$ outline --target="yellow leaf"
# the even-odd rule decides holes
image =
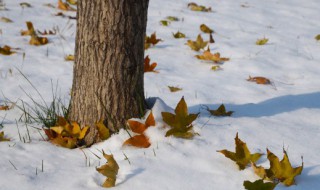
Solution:
[[[247,147],[246,143],[245,143],[238,138],[238,134],[237,132],[235,139],[235,152],[232,152],[225,149],[224,150],[216,151],[225,155],[225,157],[226,157],[236,162],[236,163],[239,167],[240,170],[244,170],[249,163],[254,163],[260,158],[262,154],[259,153],[251,154],[248,148]]]
[[[168,87],[170,91],[171,92],[175,92],[180,91],[183,89],[181,88],[180,88],[172,86],[168,86]]]
[[[204,51],[202,55],[196,55],[195,57],[201,60],[212,61],[215,63],[222,63],[226,61],[229,61],[230,59],[225,57],[221,57],[219,52],[217,52],[213,54],[211,53],[209,47],[208,50]]]
[[[224,104],[221,104],[217,110],[210,110],[209,108],[207,109],[211,114],[211,115],[219,117],[226,116],[231,116],[233,113],[233,111],[229,111],[227,112],[225,107]]]
[[[66,0],[69,4],[73,5],[77,5],[77,0]]]
[[[320,34],[319,34],[315,36],[315,38],[318,42],[320,39]]]
[[[268,41],[270,39],[266,38],[261,38],[263,39],[259,39],[256,41],[256,45],[265,45]]]
[[[273,183],[269,182],[264,183],[262,179],[256,181],[255,182],[245,181],[244,180],[243,186],[248,190],[272,190],[276,187],[277,183]]]
[[[166,20],[162,20],[160,21],[161,25],[166,26],[167,26],[171,23],[170,22]]]
[[[107,163],[106,164],[101,166],[100,168],[96,168],[97,171],[103,175],[107,177],[107,178],[103,184],[102,186],[105,187],[109,188],[110,187],[114,187],[116,182],[116,177],[118,173],[119,167],[119,166],[115,160],[112,154],[111,155],[105,154],[103,151],[103,155],[107,161]]]
[[[171,21],[179,21],[179,18],[173,16],[169,16],[165,18]]]
[[[195,135],[191,131],[193,127],[192,122],[198,117],[199,113],[195,114],[189,114],[188,111],[187,105],[184,99],[184,97],[182,97],[175,109],[175,114],[168,112],[162,112],[162,117],[164,122],[170,126],[171,128],[168,132],[167,130],[166,136],[170,136],[172,135],[179,138],[191,138]]]
[[[31,35],[36,35],[35,28],[34,30],[33,23],[29,21],[26,22],[26,23],[28,30],[22,30],[21,33],[22,36],[28,35],[33,36]]]
[[[110,136],[110,132],[108,128],[104,125],[103,120],[102,120],[97,123],[96,124],[96,125],[100,139],[103,140],[105,140],[109,138]]]
[[[0,132],[0,142],[3,141],[10,141],[10,139],[4,137],[4,132],[2,132],[4,131]]]
[[[65,56],[64,60],[65,58],[65,61],[75,61],[75,59],[74,55],[68,54],[70,55]]]
[[[52,127],[49,129],[55,132],[60,135],[61,135],[64,130],[64,127],[62,126],[56,126]]]
[[[75,11],[77,10],[72,7],[67,3],[62,2],[62,0],[58,0],[58,9],[60,9],[66,11]]]
[[[255,173],[261,177],[267,178],[269,180],[274,181],[278,181],[282,182],[285,186],[290,186],[294,184],[295,183],[295,179],[294,178],[298,175],[300,175],[303,169],[303,161],[301,166],[294,168],[292,167],[287,154],[285,150],[284,153],[283,160],[279,161],[279,158],[267,149],[267,157],[270,163],[270,167],[269,169],[265,169],[261,166],[257,167],[254,163],[253,165]]]
[[[33,45],[37,46],[44,45],[48,43],[48,39],[45,37],[39,37],[36,35],[32,35],[30,40],[29,43],[31,45]]]
[[[193,2],[188,4],[188,8],[193,11],[209,12],[211,12],[211,7],[208,7],[208,8],[202,5],[199,5]]]
[[[51,141],[52,143],[59,146],[71,149],[76,148],[76,144],[77,140],[73,138],[69,137],[63,137],[59,135],[60,136],[55,137],[57,138],[51,139]]]
[[[209,41],[204,41],[200,34],[199,34],[196,41],[189,40],[187,41],[187,45],[192,49],[196,51],[200,51],[198,50],[203,49],[207,46],[208,42]]]
[[[174,38],[185,38],[186,37],[185,34],[178,31],[177,33],[173,33]]]
[[[214,31],[206,25],[205,24],[201,24],[200,26],[200,30],[205,33],[212,34]]]
[[[82,140],[87,134],[89,127],[90,126],[86,126],[82,128],[80,133],[78,139]]]
[[[0,21],[3,22],[7,23],[11,23],[14,22],[10,19],[6,17],[0,17]]]

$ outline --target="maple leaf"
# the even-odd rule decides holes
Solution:
[[[271,81],[267,78],[259,76],[255,77],[248,76],[250,77],[246,80],[252,82],[256,82],[258,84],[271,84]]]
[[[202,5],[199,5],[193,2],[192,2],[188,4],[188,8],[193,11],[209,12],[211,12],[211,7],[208,7],[208,8]]]
[[[219,117],[226,116],[230,116],[234,113],[233,111],[229,111],[227,112],[225,107],[224,104],[221,104],[217,110],[211,110],[208,108],[207,107],[207,111],[209,111],[211,115]]]
[[[154,70],[157,65],[157,63],[155,62],[150,65],[150,60],[149,56],[146,56],[144,60],[144,72],[153,72],[157,73],[159,72]]]
[[[4,132],[2,132],[4,131],[0,132],[0,142],[5,141],[10,141],[10,139],[4,137]]]
[[[226,61],[229,61],[230,59],[231,58],[221,57],[221,56],[219,52],[217,52],[213,54],[211,53],[209,47],[208,49],[204,51],[202,55],[196,55],[195,57],[201,60],[212,61],[215,63],[222,63]]]
[[[185,138],[189,139],[193,137],[194,133],[190,131],[193,129],[192,122],[198,117],[199,113],[195,114],[189,114],[188,111],[187,105],[184,99],[184,97],[182,97],[175,109],[175,114],[168,112],[162,112],[163,121],[171,127],[172,128],[168,131],[167,131],[165,136],[167,137],[172,135],[179,138]]]
[[[276,187],[277,183],[273,183],[269,182],[264,183],[262,179],[258,180],[254,181],[256,182],[244,181],[243,186],[248,190],[272,190]]]
[[[0,47],[0,54],[5,55],[10,55],[16,53],[15,51],[11,51],[12,48],[10,46],[4,45],[6,46]]]
[[[170,91],[171,92],[175,92],[180,91],[183,89],[181,88],[172,86],[168,86],[168,87]]]
[[[173,33],[173,37],[176,38],[184,38],[187,36],[185,34],[178,31],[179,32]]]
[[[267,148],[267,157],[270,163],[270,168],[266,169],[261,166],[257,166],[253,163],[252,165],[256,174],[262,178],[264,178],[268,179],[272,181],[279,181],[283,183],[284,185],[289,186],[293,185],[295,183],[295,179],[294,178],[298,175],[300,175],[303,169],[303,161],[301,166],[294,168],[292,167],[288,157],[287,152],[283,149],[284,154],[283,159],[279,162],[279,158],[270,151]]]
[[[135,133],[139,134],[140,135],[136,135],[130,138],[123,143],[123,145],[130,145],[141,148],[147,148],[151,145],[148,138],[144,134],[145,130],[151,126],[155,126],[155,120],[153,115],[151,111],[144,123],[134,120],[128,120],[128,124],[131,130]]]
[[[56,125],[48,129],[44,129],[45,133],[48,137],[51,142],[56,145],[72,149],[73,148],[74,148],[83,140],[87,133],[89,128],[90,127],[86,126],[81,129],[78,123],[74,122],[68,123],[65,119],[65,118],[58,116],[58,119]]]
[[[112,154],[111,155],[105,154],[103,151],[103,155],[107,162],[106,164],[101,166],[100,168],[96,168],[97,171],[103,175],[107,177],[107,178],[103,184],[102,185],[102,186],[107,188],[112,187],[114,187],[116,182],[116,177],[118,173],[119,167],[119,166],[115,160]]]
[[[97,123],[96,124],[97,129],[98,131],[99,137],[101,140],[105,140],[109,138],[110,136],[110,132],[108,128],[104,125],[103,120],[102,120]]]
[[[238,134],[237,132],[235,139],[235,152],[233,152],[226,150],[227,149],[216,151],[225,155],[225,157],[226,157],[236,162],[236,163],[239,167],[240,170],[244,170],[249,163],[254,163],[263,155],[259,153],[251,154],[248,148],[247,147],[246,143],[245,143],[238,138]]]
[[[62,2],[62,0],[58,0],[58,9],[60,9],[66,11],[75,11],[77,10],[72,7],[67,3]]]
[[[201,24],[200,27],[200,29],[202,32],[210,34],[214,32],[213,30],[206,25],[205,24]]]
[[[200,34],[197,36],[197,40],[195,41],[189,40],[188,39],[187,44],[192,50],[199,51],[200,49],[204,49],[207,46],[208,42],[209,41],[204,41]]]
[[[145,49],[149,49],[148,48],[155,45],[161,41],[162,41],[161,39],[157,39],[156,34],[156,32],[155,32],[153,33],[152,33],[150,37],[148,36],[145,37]]]
[[[268,41],[270,39],[266,38],[261,38],[263,39],[259,39],[256,41],[256,45],[265,45]]]

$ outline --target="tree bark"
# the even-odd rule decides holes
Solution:
[[[85,139],[85,144],[90,145],[99,140],[95,126],[96,122],[103,120],[107,127],[113,132],[115,132],[126,125],[126,120],[133,117],[140,117],[143,113],[145,104],[143,79],[144,71],[144,40],[146,31],[147,15],[149,0],[78,0],[76,47],[74,71],[69,120],[78,122],[82,126],[89,125],[91,128]]]

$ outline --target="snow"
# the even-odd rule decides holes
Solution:
[[[238,131],[241,140],[246,142],[251,151],[265,153],[267,147],[282,159],[282,148],[286,149],[293,167],[301,165],[301,155],[305,164],[302,174],[295,179],[297,184],[289,187],[279,184],[275,189],[306,190],[320,189],[320,76],[320,43],[313,38],[320,33],[319,12],[320,1],[312,0],[302,3],[298,0],[249,0],[243,1],[197,0],[196,3],[212,7],[213,12],[206,13],[190,11],[187,7],[189,1],[181,0],[150,0],[147,34],[155,33],[164,41],[146,51],[152,61],[159,63],[156,69],[160,73],[145,73],[145,92],[156,120],[156,127],[150,127],[146,132],[152,144],[149,149],[137,149],[129,147],[122,147],[122,143],[130,136],[123,130],[109,139],[86,149],[77,149],[71,150],[58,147],[42,139],[43,132],[36,130],[43,126],[35,123],[27,124],[19,120],[22,113],[17,107],[8,111],[0,111],[0,122],[5,126],[1,129],[11,141],[0,143],[0,190],[66,189],[70,190],[99,189],[105,177],[96,172],[95,168],[105,163],[100,150],[113,154],[120,167],[115,189],[179,189],[190,190],[197,189],[234,190],[243,189],[243,181],[248,180],[253,181],[259,179],[250,167],[242,171],[238,170],[236,164],[215,151],[223,149],[234,150],[234,137]],[[56,0],[27,0],[34,7],[22,9],[19,4],[23,0],[3,0],[9,11],[0,11],[0,17],[9,17],[14,23],[0,23],[0,46],[7,45],[20,49],[18,53],[10,56],[0,55],[0,105],[8,99],[21,105],[21,100],[29,104],[34,105],[28,94],[37,102],[42,102],[41,97],[22,75],[20,70],[36,88],[48,105],[57,86],[57,93],[64,102],[68,102],[72,79],[73,63],[64,61],[64,56],[74,52],[75,29],[76,24],[74,20],[53,16],[59,10],[43,6],[44,3],[58,4]],[[162,111],[172,111],[183,95],[191,113],[200,112],[200,116],[194,123],[194,131],[200,134],[192,140],[179,139],[172,137],[164,137],[166,130],[161,115]],[[220,52],[222,57],[231,57],[230,61],[221,65],[222,70],[214,71],[210,69],[212,64],[195,59],[195,55],[202,54],[191,50],[185,43],[188,39],[195,40],[200,31],[199,26],[203,23],[214,29],[215,44],[210,44],[211,52]],[[25,21],[32,21],[35,28],[41,31],[55,27],[59,29],[58,35],[48,36],[50,44],[36,47],[28,45],[29,37],[20,35],[20,30],[26,30]],[[228,110],[236,111],[232,117],[215,118],[204,109],[204,105],[215,110],[222,102]],[[272,81],[273,85],[260,85],[246,81],[249,76],[265,76]],[[168,16],[176,16],[182,20],[175,22],[171,22],[169,26],[162,26],[159,22]],[[256,46],[254,41],[264,37],[270,41],[264,46]],[[172,34],[179,31],[186,34],[187,39],[174,39]],[[269,166],[268,159],[264,156],[258,161],[258,165]],[[171,93],[167,86],[178,86],[184,90]],[[74,17],[74,12],[63,12]],[[208,39],[208,34],[202,34],[203,39]],[[20,141],[19,133],[26,142]],[[27,128],[31,139],[29,143]]]

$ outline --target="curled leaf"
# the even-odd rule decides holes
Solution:
[[[254,163],[260,158],[262,154],[259,153],[251,154],[248,148],[247,147],[246,143],[245,143],[238,138],[238,134],[237,132],[235,139],[235,152],[232,152],[225,149],[224,150],[216,151],[225,155],[225,157],[226,157],[236,162],[236,163],[239,167],[240,170],[244,170],[249,163]]]
[[[115,160],[112,154],[111,155],[105,154],[103,151],[103,155],[107,162],[106,164],[101,166],[100,168],[96,168],[97,171],[103,175],[107,177],[107,178],[102,185],[102,186],[107,188],[112,187],[114,187],[116,182],[116,177],[118,173],[119,167],[119,166]]]
[[[254,82],[258,84],[271,84],[271,81],[267,78],[259,76],[255,77],[248,76],[250,77],[247,79],[247,81]]]
[[[32,7],[31,4],[30,4],[26,2],[22,2],[21,4],[20,2],[20,6],[23,8],[27,7],[30,8]]]
[[[265,45],[268,41],[270,39],[266,38],[261,38],[263,39],[259,39],[256,41],[256,45]]]
[[[186,37],[185,34],[178,31],[179,32],[173,33],[173,37],[176,38],[185,38]]]
[[[209,12],[213,11],[211,9],[211,7],[206,7],[202,5],[199,5],[193,2],[192,2],[188,4],[188,8],[193,11]]]

